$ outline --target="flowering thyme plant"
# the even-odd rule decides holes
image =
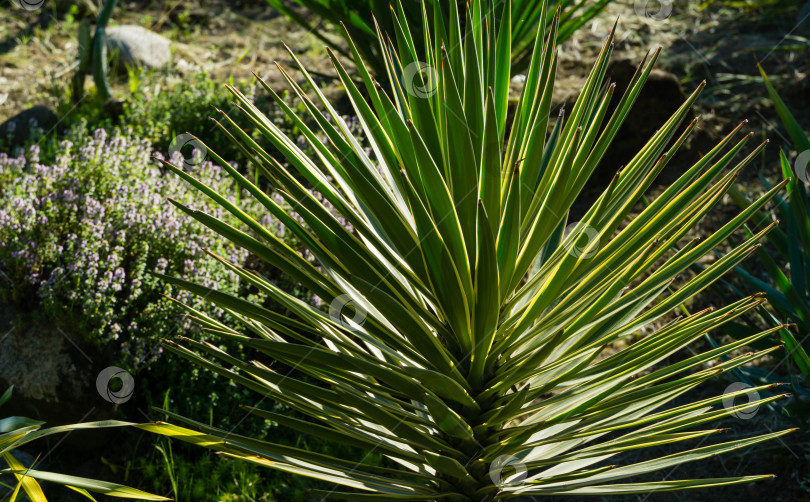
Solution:
[[[0,300],[16,312],[65,325],[87,342],[98,344],[111,342],[121,349],[121,363],[131,365],[153,359],[161,349],[156,348],[158,338],[176,330],[178,307],[160,295],[174,292],[149,273],[156,272],[202,277],[205,283],[236,293],[241,289],[237,274],[211,265],[216,261],[205,254],[204,248],[242,264],[249,253],[217,238],[166,207],[166,197],[191,203],[190,191],[174,176],[166,176],[154,160],[150,142],[129,137],[126,131],[107,132],[99,128],[90,136],[80,124],[61,143],[54,163],[40,163],[40,148],[36,145],[0,155],[0,286]],[[197,158],[191,170],[236,201],[234,186],[219,167]],[[183,291],[178,293],[179,300],[191,301],[210,315],[220,318],[225,314],[220,308],[212,309]],[[224,213],[213,204],[207,204],[209,210]]]

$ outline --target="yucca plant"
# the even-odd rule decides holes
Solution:
[[[92,422],[42,429],[43,422],[23,417],[14,416],[0,419],[0,455],[5,461],[7,467],[0,470],[0,474],[11,474],[17,482],[13,486],[0,482],[0,499],[12,502],[22,499],[21,494],[25,494],[31,502],[48,502],[38,480],[63,485],[83,495],[91,500],[95,500],[90,492],[100,493],[111,497],[144,500],[171,500],[164,497],[152,495],[136,489],[113,483],[74,476],[36,470],[31,466],[24,465],[13,455],[13,451],[37,439],[55,434],[66,433],[75,430],[128,425],[126,423],[113,421]],[[6,390],[0,398],[0,407],[11,398],[13,387]]]
[[[776,212],[781,222],[767,237],[773,254],[759,248],[757,255],[770,281],[764,281],[756,274],[742,266],[735,268],[738,274],[749,287],[764,292],[774,312],[759,308],[760,317],[770,320],[775,319],[774,313],[783,320],[791,322],[800,335],[798,340],[788,328],[778,331],[793,362],[803,377],[803,381],[790,380],[796,397],[784,410],[792,417],[805,423],[810,419],[810,358],[807,353],[808,344],[807,337],[810,332],[810,206],[806,184],[810,182],[808,171],[810,167],[810,140],[777,92],[760,65],[760,71],[771,100],[793,143],[797,156],[793,167],[784,152],[780,150],[780,168],[787,192],[787,198],[776,197]],[[775,224],[777,219],[763,211],[755,213],[751,227],[745,231],[750,235],[758,228],[764,228]],[[751,205],[749,198],[739,190],[731,190],[730,195],[742,209]],[[760,173],[760,178],[766,189],[771,188],[771,184]],[[784,378],[769,371],[768,376],[772,378]],[[753,327],[750,322],[747,327],[742,332],[750,331]]]
[[[295,4],[310,11],[319,22],[323,21],[337,27],[345,22],[365,65],[379,78],[386,74],[386,63],[377,39],[377,24],[383,33],[394,35],[396,19],[388,0],[354,0],[350,2],[343,0],[295,0]],[[528,68],[539,25],[549,26],[554,10],[543,10],[542,3],[535,0],[511,0],[511,6],[513,22],[509,28],[512,34],[511,47],[511,61],[514,72],[521,73]],[[568,39],[575,31],[598,15],[611,0],[549,0],[550,8],[559,7],[561,11],[557,39],[558,43]],[[329,45],[334,45],[322,32],[288,2],[281,0],[267,0],[271,6]],[[407,1],[402,3],[402,17],[410,26],[418,26],[423,22],[420,2]],[[466,1],[426,0],[428,15],[432,19],[436,6],[445,19],[452,9],[465,5]],[[413,42],[420,55],[423,51],[422,40],[417,38]],[[352,54],[336,46],[336,51],[348,57]],[[495,24],[501,20],[496,17]]]
[[[644,493],[735,484],[766,479],[769,475],[641,482],[634,477],[754,445],[789,432],[781,431],[656,457],[654,447],[713,435],[720,429],[696,427],[778,399],[780,395],[726,407],[716,405],[750,393],[751,389],[669,405],[709,379],[750,362],[775,348],[756,353],[738,351],[776,331],[777,327],[712,350],[671,358],[703,335],[763,303],[757,295],[678,319],[669,314],[752,253],[770,228],[756,234],[669,293],[678,275],[725,240],[782,188],[781,183],[710,236],[685,242],[677,253],[668,251],[728,192],[740,170],[764,148],[762,144],[736,164],[733,160],[751,137],[736,138],[742,124],[641,211],[636,204],[695,127],[694,121],[676,136],[703,83],[612,181],[580,222],[567,222],[567,215],[623,121],[659,57],[659,51],[646,55],[612,116],[606,114],[615,87],[604,81],[614,35],[608,37],[573,109],[555,121],[550,116],[557,63],[556,43],[561,14],[558,8],[548,26],[541,22],[525,85],[512,121],[506,121],[514,18],[510,2],[470,0],[463,24],[452,2],[449,15],[430,18],[423,2],[422,21],[414,25],[397,1],[395,33],[377,35],[392,88],[387,92],[374,80],[351,36],[346,39],[364,88],[359,89],[333,52],[328,53],[366,134],[355,137],[291,50],[306,87],[279,65],[279,70],[309,111],[308,121],[296,114],[266,83],[259,81],[302,131],[317,155],[310,158],[234,87],[229,88],[245,117],[286,156],[290,169],[265,152],[225,113],[217,123],[253,160],[275,192],[271,197],[212,151],[210,156],[307,247],[313,259],[308,261],[260,223],[261,214],[248,214],[177,166],[166,166],[239,218],[245,228],[234,228],[209,215],[174,202],[180,210],[288,274],[330,308],[328,313],[282,290],[254,272],[221,258],[222,264],[281,304],[289,316],[185,280],[167,277],[166,281],[209,299],[242,321],[231,327],[193,311],[189,313],[212,334],[254,349],[262,360],[242,361],[211,343],[187,339],[167,342],[170,351],[298,412],[297,418],[265,410],[260,404],[245,408],[251,413],[304,433],[385,455],[384,465],[350,461],[241,435],[167,412],[182,425],[155,423],[138,426],[261,465],[329,482],[335,489],[313,491],[328,499],[489,501],[531,496]],[[648,460],[633,460],[625,454],[648,449]],[[276,201],[280,195],[295,211],[285,212]],[[631,343],[643,328],[654,332]],[[549,18],[543,1],[540,19]]]

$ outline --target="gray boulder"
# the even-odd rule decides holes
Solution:
[[[0,408],[0,417],[13,416],[22,416],[45,422],[45,428],[70,423],[109,419],[116,414],[116,406],[98,392],[98,372],[106,366],[111,357],[99,349],[84,342],[79,334],[67,326],[59,326],[52,322],[39,322],[29,315],[18,314],[9,306],[0,303],[0,389],[0,393],[14,385],[11,399]],[[59,438],[69,450],[88,451],[102,446],[112,433],[110,429],[100,429],[91,434],[70,434]]]
[[[0,386],[3,390],[14,384],[13,398],[31,402],[35,401],[44,406],[52,405],[56,407],[74,402],[82,396],[82,383],[93,380],[92,368],[76,360],[71,353],[71,340],[52,325],[31,324],[23,329],[17,327],[1,332],[0,347]]]
[[[106,28],[106,41],[108,54],[116,60],[120,66],[139,66],[152,69],[161,69],[167,67],[171,61],[171,54],[170,41],[164,37],[143,27],[134,25],[122,25]]]

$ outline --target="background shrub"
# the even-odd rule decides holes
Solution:
[[[238,160],[243,166],[247,162],[241,151],[215,125],[211,118],[220,118],[218,110],[233,111],[232,97],[222,84],[203,73],[175,81],[154,70],[131,69],[128,73],[129,92],[120,94],[120,100],[115,107],[103,102],[93,89],[89,89],[89,96],[77,107],[66,94],[59,95],[58,114],[68,129],[81,122],[86,121],[90,130],[101,128],[108,130],[118,127],[129,130],[130,136],[148,140],[155,151],[166,152],[177,135],[189,132],[205,139],[207,145],[225,159]],[[272,104],[263,91],[257,93],[255,84],[230,82],[235,86],[295,139],[301,134],[279,107]],[[270,146],[259,134],[253,133],[253,138],[264,147]],[[287,99],[289,94],[285,91],[283,97]]]
[[[247,257],[247,253],[204,233],[199,225],[178,216],[178,212],[166,202],[170,198],[191,203],[187,186],[175,176],[166,176],[153,158],[152,143],[147,139],[134,139],[130,130],[108,133],[101,128],[88,135],[85,123],[80,123],[60,142],[54,163],[41,163],[38,144],[9,154],[0,153],[0,268],[5,287],[1,288],[0,298],[17,312],[68,327],[89,344],[113,343],[120,351],[120,363],[131,368],[155,357],[158,339],[177,330],[178,308],[161,296],[176,294],[149,272],[203,275],[205,282],[236,294],[241,287],[237,276],[220,266],[202,250],[206,249],[241,264]],[[193,168],[211,186],[235,200],[236,194],[219,167],[206,160]],[[197,207],[230,222],[229,215],[208,202],[196,201]],[[196,306],[220,318],[225,313],[197,301]]]

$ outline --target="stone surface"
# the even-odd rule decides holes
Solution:
[[[12,145],[24,143],[30,136],[35,126],[48,133],[58,124],[58,117],[51,109],[46,106],[38,105],[23,111],[3,122],[0,126],[0,139],[5,140],[10,137]]]
[[[50,322],[37,322],[29,315],[20,315],[7,306],[0,303],[0,390],[5,391],[9,386],[14,386],[12,397],[0,410],[0,417],[11,416],[22,416],[45,422],[44,428],[71,423],[108,419],[115,415],[116,406],[100,395],[96,387],[97,376],[111,358],[99,349],[87,346],[79,335],[66,326],[61,328]],[[66,435],[64,443],[69,449],[88,450],[102,446],[109,435],[109,430],[100,429],[90,434],[79,434],[73,433]],[[40,443],[35,443],[35,448],[40,447]]]
[[[45,421],[51,425],[54,420],[67,422],[78,413],[80,417],[90,409],[87,389],[94,389],[94,370],[86,350],[82,351],[58,326],[31,322],[19,316],[7,306],[0,304],[0,389],[4,390],[13,385],[14,389],[11,400],[0,411],[0,416],[19,415]]]
[[[12,329],[0,342],[0,383],[5,384],[2,388],[14,385],[14,397],[38,401],[44,404],[58,404],[67,397],[75,397],[79,392],[79,369],[67,353],[68,340],[55,328],[34,325],[26,329]]]
[[[171,61],[171,54],[170,41],[164,37],[140,26],[130,25],[123,25],[106,28],[106,39],[108,54],[122,66],[141,66],[146,68],[161,69],[167,67]]]

